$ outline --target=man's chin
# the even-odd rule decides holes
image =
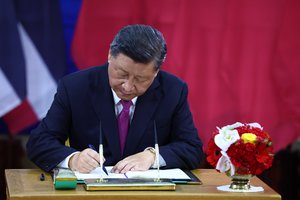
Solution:
[[[132,96],[124,96],[126,97],[122,96],[124,97],[120,98],[126,101],[132,100],[134,97]]]
[[[132,100],[135,96],[131,94],[129,95],[127,95],[122,93],[120,94],[121,93],[117,94],[118,97],[123,100],[127,101]]]

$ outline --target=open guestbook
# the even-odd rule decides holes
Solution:
[[[117,174],[111,172],[112,166],[106,167],[108,175],[99,167],[89,173],[85,173],[73,172],[73,178],[77,179],[77,183],[84,183],[85,189],[88,190],[176,190],[176,184],[201,184],[201,181],[189,171],[184,171],[178,168],[172,169],[163,169],[159,170],[155,169],[150,169],[146,171],[130,171],[123,174]],[[57,169],[62,172],[67,169]],[[70,170],[64,173],[70,174]],[[63,180],[58,178],[57,180]]]

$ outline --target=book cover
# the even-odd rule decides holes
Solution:
[[[118,191],[123,190],[167,190],[172,191],[176,190],[176,184],[172,182],[169,180],[160,179],[159,181],[152,179],[115,179],[111,178],[113,179],[86,179],[84,182],[85,186],[84,184],[85,189],[89,191],[110,190],[114,190]]]

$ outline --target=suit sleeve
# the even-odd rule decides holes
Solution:
[[[70,109],[68,103],[68,95],[62,80],[58,85],[57,92],[55,95],[54,100],[46,116],[42,121],[37,128],[32,131],[27,144],[27,154],[30,160],[32,160],[37,166],[46,171],[51,171],[55,167],[70,154],[76,151],[75,149],[68,147],[64,145],[70,131],[71,116]]]
[[[192,114],[189,107],[187,99],[188,93],[188,89],[186,84],[183,84],[179,100],[172,118],[171,127],[171,140],[169,144],[160,147],[160,152],[162,156],[165,160],[168,168],[180,167],[186,169],[194,169],[199,167],[202,159],[203,159],[203,155],[202,142],[199,137],[193,121]]]

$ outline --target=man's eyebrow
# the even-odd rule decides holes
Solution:
[[[127,73],[129,73],[122,68],[123,67],[118,66],[117,65],[117,69],[123,72]]]
[[[139,75],[136,75],[135,78],[139,78],[143,79],[147,78],[147,77]]]

